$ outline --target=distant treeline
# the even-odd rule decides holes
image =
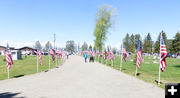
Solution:
[[[138,45],[138,40],[142,41],[141,42],[142,49],[143,53],[159,53],[160,47],[160,33],[159,36],[157,38],[156,42],[152,41],[152,39],[150,33],[148,33],[146,37],[142,40],[140,34],[132,35],[134,34],[129,35],[128,32],[123,40],[123,44],[125,45],[127,53],[128,52],[130,52],[135,53],[137,49]],[[167,39],[166,34],[163,30],[162,32],[163,32],[162,34],[166,45],[167,51],[167,52],[174,53],[180,53],[180,34],[178,31],[176,34],[173,39]]]

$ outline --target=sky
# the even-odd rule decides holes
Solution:
[[[0,45],[4,45],[8,42],[10,46],[16,47],[31,46],[38,40],[39,40],[43,46],[47,41],[53,41],[53,34],[56,33],[56,42],[58,47],[64,47],[67,40],[74,40],[76,44],[78,41],[81,45],[85,41],[89,44],[93,45],[95,37],[93,36],[93,32],[95,28],[95,16],[98,10],[98,7],[105,4],[111,5],[112,7],[117,9],[116,21],[113,27],[109,31],[108,38],[105,43],[114,47],[118,48],[123,39],[127,33],[132,34],[140,34],[143,40],[149,31],[153,40],[156,41],[157,37],[162,30],[166,33],[168,39],[173,38],[180,29],[180,10],[179,8],[180,0],[0,0]]]

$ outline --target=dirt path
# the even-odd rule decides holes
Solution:
[[[48,72],[43,72],[36,74],[13,79],[0,81],[0,98],[3,97],[7,98],[8,97],[16,97],[37,98],[164,98],[164,90],[153,85],[145,82],[123,73],[105,66],[98,63],[84,63],[84,59],[78,56],[70,56],[68,60],[61,66],[58,68],[52,69]]]

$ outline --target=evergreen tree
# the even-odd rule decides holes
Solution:
[[[160,35],[161,33],[160,33],[156,42],[154,46],[154,53],[159,53],[160,51]],[[168,46],[167,48],[168,45],[167,42],[167,38],[165,32],[163,31],[162,30],[162,34],[166,47],[167,51],[168,50]]]
[[[180,53],[180,33],[178,32],[177,32],[172,43],[172,49],[174,53]]]
[[[147,53],[152,53],[152,45],[153,43],[149,32],[148,34],[144,40],[143,49],[144,52]]]
[[[134,53],[135,51],[135,36],[132,34],[130,38],[130,52]]]
[[[40,49],[41,51],[42,47],[40,43],[40,41],[36,41],[35,44],[34,48],[36,49]]]
[[[131,51],[130,46],[130,38],[128,33],[127,33],[125,38],[124,39],[123,43],[126,48],[126,51],[129,52]]]
[[[52,49],[52,45],[49,40],[45,45],[44,49],[43,50],[44,52],[48,52],[49,49]]]
[[[139,48],[138,47],[138,40],[141,40],[140,34],[136,34],[135,37],[135,49]],[[141,43],[142,45],[142,42]]]
[[[140,40],[141,46],[143,49],[141,38],[140,34],[136,34],[135,37],[135,50],[137,53],[138,44],[139,39]]]
[[[74,52],[75,50],[75,44],[73,40],[70,40],[66,42],[66,50],[69,52]]]
[[[168,46],[167,46],[168,48],[168,52],[175,53],[173,49],[173,44],[172,46],[173,42],[173,39],[167,39]]]
[[[89,49],[91,52],[92,50],[92,46],[90,44]]]
[[[88,50],[88,44],[85,42],[84,42],[81,48],[82,51],[84,51]]]

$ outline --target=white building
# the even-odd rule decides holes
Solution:
[[[13,60],[18,60],[22,59],[22,55],[20,50],[11,50],[11,55]]]

